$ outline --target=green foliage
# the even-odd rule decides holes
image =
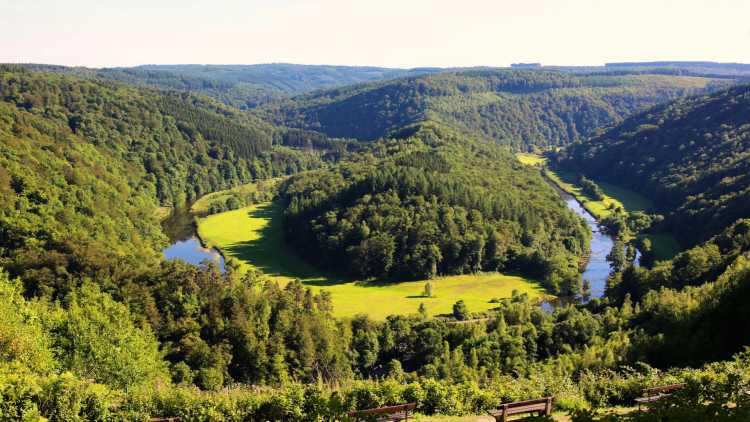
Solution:
[[[652,414],[674,419],[698,414],[730,419],[746,414],[746,402],[737,393],[748,386],[748,354],[697,370],[663,372],[636,363],[642,359],[660,368],[727,358],[750,343],[748,328],[729,323],[748,320],[750,231],[743,212],[744,172],[744,88],[676,104],[707,107],[713,120],[725,122],[713,132],[700,132],[711,145],[701,144],[686,166],[667,164],[688,176],[659,179],[659,183],[680,185],[679,195],[666,199],[667,225],[680,220],[685,200],[685,215],[718,212],[714,228],[729,228],[704,243],[650,269],[627,265],[634,255],[624,242],[660,220],[642,213],[612,213],[605,224],[622,239],[610,257],[620,271],[611,276],[607,299],[546,312],[522,294],[496,302],[496,309],[471,321],[464,302],[456,302],[453,318],[431,319],[421,314],[392,316],[381,322],[363,316],[334,320],[330,293],[314,293],[295,280],[281,287],[252,271],[242,276],[233,264],[221,275],[215,267],[159,262],[156,250],[164,240],[154,212],[157,205],[179,205],[204,194],[266,178],[311,169],[356,150],[345,163],[290,178],[280,186],[289,239],[310,259],[327,267],[374,279],[421,278],[488,271],[518,271],[544,280],[551,291],[569,294],[578,291],[578,259],[589,250],[587,226],[568,210],[536,170],[520,165],[509,152],[459,132],[473,132],[517,146],[567,143],[637,107],[706,86],[707,80],[625,76],[580,76],[552,73],[479,71],[439,75],[342,89],[265,107],[264,115],[336,135],[375,139],[396,130],[397,139],[357,145],[308,132],[277,128],[206,98],[187,93],[166,93],[79,77],[32,73],[1,67],[0,76],[0,265],[24,284],[0,273],[0,420],[142,420],[152,416],[178,416],[186,420],[342,420],[346,410],[416,401],[420,412],[456,415],[485,412],[501,402],[556,395],[562,408],[582,413],[586,408],[628,403],[641,388],[668,380],[690,383],[680,400],[655,407]],[[239,207],[252,199],[235,190],[211,197],[207,211]],[[648,139],[664,122],[638,124],[634,137]],[[679,105],[653,110],[667,121],[682,119]],[[469,110],[489,111],[501,117],[480,125]],[[706,175],[688,171],[696,163],[712,168]],[[591,195],[602,195],[596,184],[581,180]],[[274,386],[226,388],[237,383]],[[718,190],[705,187],[720,176]],[[708,161],[706,154],[722,157],[723,162]]]
[[[119,388],[126,388],[153,383],[166,378],[166,366],[159,351],[159,345],[149,329],[136,326],[128,309],[91,285],[87,285],[70,293],[62,305],[54,305],[40,301],[27,301],[21,295],[20,283],[9,281],[4,273],[0,273],[0,294],[3,298],[0,308],[0,371],[14,371],[47,375],[58,370],[70,371],[80,377]]]
[[[53,346],[63,367],[82,377],[117,388],[127,388],[138,385],[151,384],[159,380],[166,379],[166,368],[157,342],[149,327],[140,327],[136,326],[130,313],[126,306],[113,300],[109,295],[101,292],[94,285],[86,284],[81,289],[70,294],[64,301],[64,306],[55,308],[45,323],[53,337]]]
[[[57,369],[58,365],[55,359],[52,347],[52,339],[43,325],[44,310],[25,300],[21,294],[23,290],[21,283],[16,281],[10,281],[4,271],[0,271],[0,369],[17,369],[28,368],[36,373],[45,374]]]
[[[637,317],[640,324],[649,336],[639,340],[644,357],[659,366],[694,364],[707,361],[723,359],[739,351],[750,343],[750,332],[745,325],[734,323],[746,319],[748,313],[746,304],[750,297],[750,258],[746,255],[738,258],[719,276],[717,280],[698,287],[688,287],[681,290],[671,289],[663,289],[647,293],[641,303],[641,313]],[[649,279],[658,275],[649,273],[637,273],[628,277],[636,279],[635,283],[642,282],[639,278]]]
[[[567,209],[557,195],[534,170],[521,165],[508,153],[460,136],[444,128],[429,126],[420,129],[410,140],[378,142],[346,162],[327,170],[291,177],[281,187],[280,197],[286,205],[285,228],[289,239],[306,258],[327,268],[351,273],[363,278],[428,279],[436,275],[517,270],[545,280],[553,292],[575,292],[578,284],[577,257],[588,249],[588,233],[583,222]]]
[[[469,311],[464,301],[460,300],[454,304],[453,309],[453,315],[455,319],[460,321],[469,319],[470,315]]]
[[[33,73],[3,66],[0,70],[0,241],[0,263],[11,275],[23,278],[29,292],[39,295],[64,294],[75,284],[72,280],[80,276],[96,277],[101,283],[121,281],[157,264],[157,251],[165,240],[155,214],[156,205],[179,205],[209,192],[252,181],[319,165],[318,154],[296,151],[273,145],[274,128],[207,99],[188,94],[164,93],[106,82],[52,74]]]
[[[448,72],[327,90],[264,105],[259,112],[279,124],[319,131],[330,136],[371,140],[392,135],[405,138],[402,128],[424,121],[438,122],[464,133],[480,136],[522,149],[538,146],[563,145],[590,135],[596,128],[616,122],[639,109],[657,104],[690,92],[699,92],[708,87],[710,79],[677,77],[662,75],[576,75],[560,72],[504,70],[471,70],[459,72]]]
[[[167,360],[172,363],[174,380],[180,382],[192,378],[196,384],[206,389],[217,389],[232,382],[282,384],[289,379],[312,382],[320,378],[328,380],[341,380],[349,378],[351,369],[346,351],[351,334],[348,328],[330,317],[330,299],[326,294],[314,295],[298,282],[290,283],[283,290],[275,283],[267,282],[253,271],[241,278],[235,274],[220,275],[215,268],[199,269],[187,264],[170,262],[164,264],[162,269],[141,285],[127,285],[124,294],[128,303],[151,324],[157,337],[164,346]]]
[[[653,200],[666,219],[660,229],[672,232],[686,245],[693,246],[717,234],[740,218],[750,217],[750,163],[748,152],[750,145],[750,126],[746,120],[750,109],[750,87],[743,85],[709,95],[685,98],[641,113],[589,141],[572,145],[557,156],[556,160],[561,166],[576,170],[596,179],[606,181],[638,191]]]
[[[203,197],[192,205],[191,211],[200,215],[210,215],[238,209],[249,205],[253,205],[268,202],[272,199],[276,193],[278,183],[278,179],[271,179],[270,181],[254,183],[233,188],[225,191],[221,191],[210,194]]]
[[[227,104],[242,108],[251,108],[267,101],[321,89],[429,72],[427,69],[413,70],[392,69],[369,67],[281,64],[261,64],[257,65],[149,65],[127,68],[100,69],[93,72],[99,77],[116,80],[131,84],[152,86],[167,89],[201,92]]]
[[[604,193],[600,187],[593,181],[582,175],[579,178],[579,184],[581,187],[583,193],[594,200],[598,201],[602,201],[605,197]]]

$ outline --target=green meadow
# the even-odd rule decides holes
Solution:
[[[604,200],[595,200],[585,195],[576,183],[576,175],[571,172],[547,170],[548,177],[562,189],[572,195],[593,215],[598,219],[604,218],[610,214],[613,207],[621,207],[628,211],[645,211],[651,208],[653,204],[651,200],[635,192],[607,183],[596,181],[604,193]]]
[[[190,209],[191,212],[199,215],[207,213],[211,205],[215,203],[224,203],[229,197],[233,196],[241,198],[245,198],[252,195],[272,191],[284,178],[278,177],[270,179],[240,185],[230,189],[215,192],[207,194],[201,197],[193,203]]]
[[[635,211],[649,211],[653,206],[653,201],[633,191],[605,182],[596,181],[604,193],[603,201],[595,200],[585,195],[576,183],[576,174],[547,168],[546,173],[549,179],[561,189],[575,197],[583,206],[587,210],[598,220],[606,217],[612,212],[611,207],[621,207],[630,212]],[[654,253],[657,260],[667,260],[672,258],[682,249],[673,235],[667,234],[650,234],[646,236],[651,240]],[[535,154],[525,153],[519,153],[515,155],[522,164],[534,166],[544,166],[546,158]]]
[[[450,313],[455,302],[461,298],[472,312],[484,311],[494,307],[491,299],[511,297],[514,291],[527,294],[533,298],[541,298],[546,294],[538,283],[519,276],[494,273],[442,277],[431,280],[434,297],[427,298],[422,295],[426,280],[390,283],[357,281],[322,272],[301,259],[289,245],[285,244],[282,223],[282,206],[271,202],[255,205],[198,219],[198,234],[205,243],[218,249],[228,258],[237,259],[243,272],[254,267],[282,285],[296,278],[315,290],[326,290],[332,294],[335,315],[343,317],[366,313],[375,319],[384,319],[387,315],[415,313],[423,302],[429,315]]]
[[[541,166],[546,164],[546,158],[540,155],[535,154],[531,153],[517,153],[516,156],[519,161],[523,164],[533,166]]]

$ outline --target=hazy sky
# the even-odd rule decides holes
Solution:
[[[395,67],[488,65],[505,66],[513,62],[530,61],[564,65],[601,64],[608,61],[655,60],[706,60],[750,63],[750,0],[340,0],[0,0],[0,62],[29,62],[100,67],[158,63],[256,63],[283,62],[317,64],[373,65]]]

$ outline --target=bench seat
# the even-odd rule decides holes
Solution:
[[[636,398],[635,401],[636,403],[640,403],[642,404],[655,402],[664,398],[665,397],[669,396],[669,394],[658,394],[660,395],[655,395],[651,396]]]
[[[552,407],[553,397],[546,397],[544,398],[503,404],[498,408],[488,412],[496,421],[501,422],[507,421],[509,416],[536,413],[540,415],[551,415]]]
[[[416,407],[416,403],[409,403],[400,405],[369,409],[350,412],[347,415],[357,421],[366,420],[374,420],[380,422],[408,421],[410,416]]]
[[[546,409],[544,403],[539,405],[529,405],[517,407],[509,408],[508,413],[509,415],[516,414],[529,413],[543,411]],[[499,416],[503,415],[504,411],[503,409],[496,409],[489,412],[492,416]]]
[[[408,420],[408,416],[410,416],[405,412],[399,412],[394,414],[384,415],[375,419],[379,422],[384,422],[399,421]]]
[[[670,396],[670,394],[683,388],[687,385],[683,383],[679,383],[648,388],[644,388],[642,392],[643,396],[635,399],[636,404],[637,403],[640,411],[642,405],[656,402]]]

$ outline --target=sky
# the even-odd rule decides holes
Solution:
[[[311,64],[365,65],[403,68],[420,67],[506,66],[516,62],[540,62],[546,65],[600,65],[608,61],[701,60],[750,63],[750,0],[325,0],[0,0],[0,62],[55,64],[94,67],[131,66],[141,64],[248,64],[277,62]]]

